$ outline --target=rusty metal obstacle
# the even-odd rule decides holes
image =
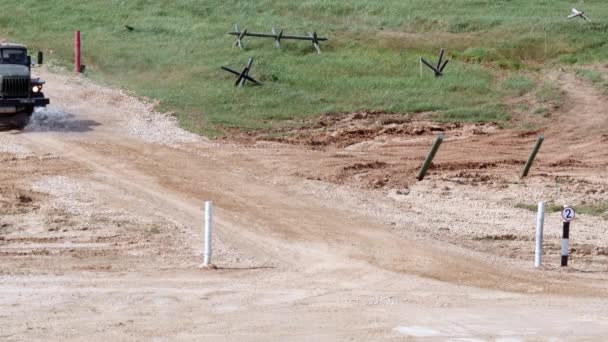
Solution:
[[[322,41],[326,41],[329,39],[326,37],[319,37],[316,31],[310,32],[303,36],[295,35],[289,35],[285,34],[283,29],[277,32],[276,28],[272,28],[271,33],[263,33],[249,32],[247,28],[240,31],[238,25],[235,25],[235,30],[227,33],[231,35],[238,36],[234,44],[235,47],[243,48],[243,38],[248,37],[273,38],[275,42],[275,46],[280,49],[282,40],[298,40],[311,41],[313,46],[317,52],[317,53],[321,54],[320,43]]]
[[[242,88],[247,80],[257,85],[262,85],[262,83],[257,80],[249,75],[253,64],[253,58],[249,58],[246,67],[240,72],[225,66],[221,66],[221,70],[222,69],[233,74],[237,76],[237,79],[234,85]]]
[[[435,66],[426,61],[423,57],[420,57],[421,66],[423,64],[424,64],[433,71],[436,77],[443,76],[443,71],[448,63],[449,62],[447,59],[443,61],[444,52],[444,48],[441,48],[438,56],[438,60]]]

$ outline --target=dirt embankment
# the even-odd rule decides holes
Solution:
[[[313,149],[325,151],[332,156],[326,162],[316,166],[309,172],[299,172],[304,177],[369,188],[408,188],[415,180],[415,175],[430,147],[436,133],[444,133],[445,141],[428,174],[447,179],[456,178],[474,183],[491,184],[508,182],[519,173],[536,139],[541,134],[545,136],[545,142],[533,169],[533,175],[553,179],[561,174],[596,175],[602,172],[606,166],[608,139],[608,120],[604,112],[606,97],[571,74],[554,72],[546,76],[553,81],[563,85],[564,105],[555,112],[547,113],[537,120],[541,128],[534,131],[501,128],[495,124],[438,123],[429,121],[426,114],[408,116],[379,112],[366,112],[328,115],[315,119],[283,123],[284,127],[261,133],[234,133],[232,138],[247,145],[268,141],[307,146]]]

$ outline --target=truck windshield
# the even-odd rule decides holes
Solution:
[[[27,55],[25,50],[21,49],[2,49],[0,52],[0,63],[5,64],[18,64],[27,65]]]

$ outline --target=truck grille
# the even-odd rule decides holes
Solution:
[[[30,77],[25,77],[14,76],[10,77],[2,77],[1,95],[4,97],[28,97],[30,89]]]

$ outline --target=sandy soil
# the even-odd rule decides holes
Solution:
[[[389,340],[470,341],[603,340],[608,334],[608,258],[607,215],[579,215],[573,224],[571,268],[558,268],[561,225],[558,212],[546,215],[545,266],[539,270],[533,268],[535,212],[516,207],[542,200],[557,204],[590,205],[608,203],[608,98],[566,71],[546,76],[563,87],[566,105],[546,119],[538,133],[501,129],[493,125],[437,125],[422,118],[406,119],[382,113],[359,113],[320,119],[315,124],[277,138],[241,137],[228,141],[209,141],[178,129],[172,117],[153,112],[153,105],[82,79],[40,71],[53,106],[37,112],[25,132],[0,132],[0,303],[0,340],[228,340],[232,341]],[[202,257],[202,201],[214,201],[214,270],[199,269]],[[414,176],[436,132],[444,131],[446,139],[425,181],[416,182]],[[547,137],[529,178],[520,181],[518,173],[539,133]]]

